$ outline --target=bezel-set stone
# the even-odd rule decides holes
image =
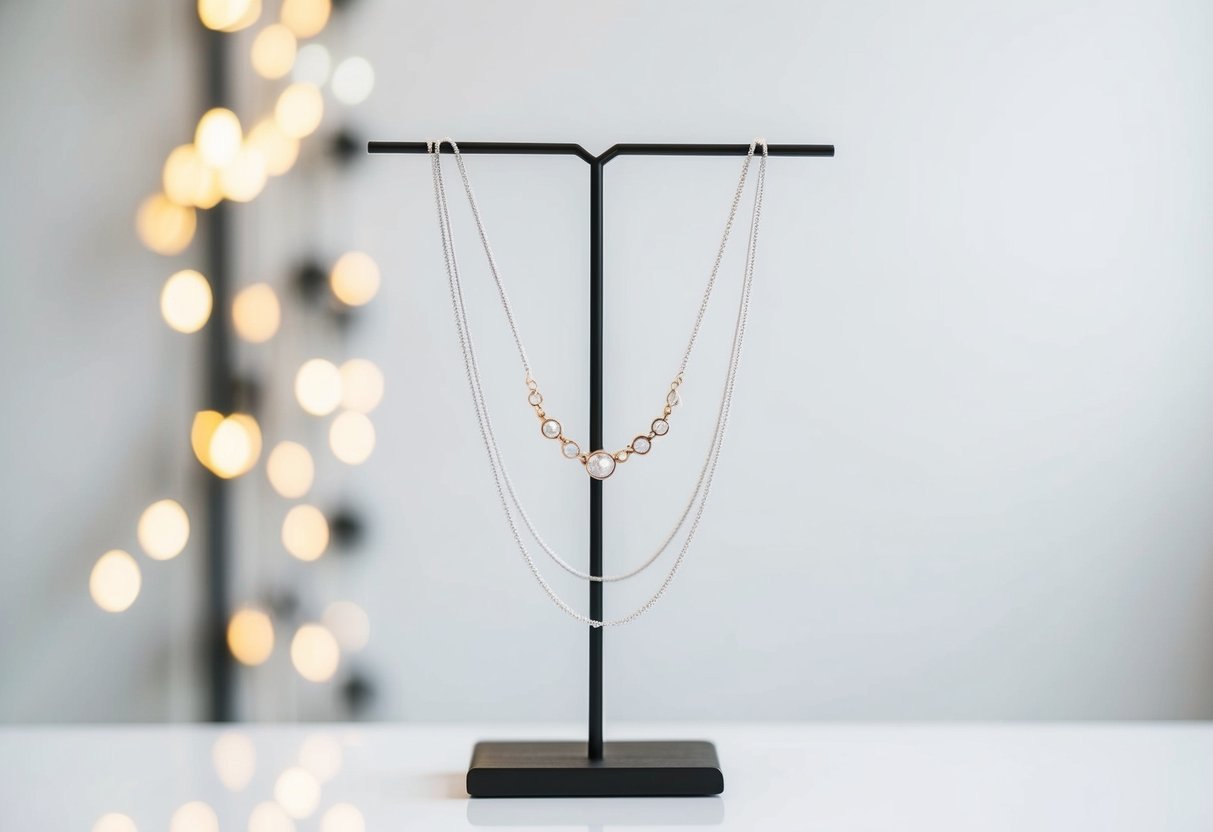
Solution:
[[[669,430],[669,425],[668,421],[662,418],[658,418],[653,421],[651,425],[651,429],[654,434],[658,436],[663,436],[667,434]]]
[[[551,439],[556,439],[561,435],[562,429],[560,423],[554,419],[546,419],[541,426],[541,432],[544,437]]]
[[[677,390],[670,390],[666,399],[667,404],[672,407],[680,404],[680,399]]]
[[[528,403],[533,406],[537,406],[543,403],[543,396],[537,391],[531,391],[528,396]]]
[[[586,466],[587,473],[593,478],[601,480],[606,479],[614,473],[616,466],[616,460],[611,454],[603,450],[599,450],[594,452],[587,457]]]
[[[570,459],[576,459],[580,454],[580,449],[576,442],[570,441],[564,444],[561,450],[564,457]]]
[[[651,442],[647,436],[638,436],[632,440],[631,447],[633,452],[642,455],[647,454],[651,448]]]

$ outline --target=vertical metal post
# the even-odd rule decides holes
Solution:
[[[230,506],[227,482],[203,468],[206,513],[205,605],[203,623],[209,690],[207,717],[210,721],[227,722],[233,719],[232,666],[226,643],[225,633],[228,610],[228,567],[230,556]],[[230,241],[231,217],[229,204],[223,200],[203,214],[205,235],[205,273],[210,283],[213,299],[213,312],[206,328],[206,406],[226,414],[232,410],[234,365],[227,311],[230,304],[231,284]],[[230,106],[230,88],[227,61],[227,35],[207,29],[199,24],[204,42],[205,66],[205,109]]]
[[[597,157],[590,165],[590,388],[589,393],[590,451],[604,448],[603,424],[604,287],[603,274],[603,160]],[[590,627],[589,632],[589,700],[588,755],[591,760],[601,760],[603,756],[603,628]],[[603,575],[603,526],[602,481],[590,477],[590,547],[590,574],[597,576]],[[603,617],[603,582],[591,581],[589,585],[589,616],[600,621]]]

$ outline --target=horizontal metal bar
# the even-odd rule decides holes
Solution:
[[[459,144],[461,152],[473,154],[575,155],[589,163],[604,164],[617,156],[628,155],[671,156],[743,156],[749,151],[749,144],[715,144],[647,143],[616,144],[599,156],[594,156],[579,145],[569,143],[491,142],[468,142]],[[814,157],[834,157],[834,145],[802,144],[772,144],[767,146],[769,156]],[[425,142],[406,142],[372,141],[368,143],[368,153],[429,153],[429,144]]]

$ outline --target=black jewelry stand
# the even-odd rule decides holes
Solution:
[[[714,745],[705,741],[603,742],[603,628],[589,628],[589,719],[588,742],[478,742],[467,773],[467,792],[474,797],[668,796],[714,795],[723,792],[723,777]],[[597,156],[572,143],[524,143],[472,142],[459,144],[462,154],[576,155],[590,165],[590,449],[603,448],[603,342],[604,338],[603,267],[603,170],[606,163],[622,155],[745,156],[749,145],[719,144],[617,144]],[[590,573],[603,575],[602,481],[590,477]],[[833,157],[833,145],[768,145],[769,156]],[[425,142],[368,142],[369,153],[429,153]],[[603,619],[603,583],[590,581],[589,617]]]

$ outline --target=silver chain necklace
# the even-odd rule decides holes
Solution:
[[[741,295],[724,389],[709,450],[692,496],[675,527],[657,551],[638,568],[616,576],[593,576],[575,569],[545,543],[519,501],[492,428],[463,297],[439,153],[441,142],[430,143],[434,189],[444,259],[461,351],[481,433],[498,495],[513,537],[528,567],[549,598],[574,619],[594,627],[628,624],[648,611],[664,594],[681,565],[697,531],[711,487],[729,415],[748,314],[767,158],[766,143],[758,140],[750,146],[733,199],[724,233],[680,368],[669,393],[662,418],[654,421],[653,429],[666,419],[677,402],[677,390],[703,319],[724,252],[755,149],[762,147],[749,235]],[[581,615],[559,597],[541,575],[520,534],[510,506],[511,502],[531,535],[556,563],[575,576],[594,581],[614,581],[632,577],[647,568],[666,550],[695,508],[691,525],[680,552],[658,589],[645,603],[624,618],[600,621]],[[547,420],[539,406],[542,402],[530,371],[530,366],[484,227],[463,161],[456,144],[450,140],[483,246],[526,373],[530,402],[546,425]],[[669,430],[665,428],[636,438],[649,441]],[[580,455],[594,477],[589,460],[596,454]],[[623,454],[648,452],[635,449],[636,439]],[[556,437],[566,446],[570,442],[558,432]]]

